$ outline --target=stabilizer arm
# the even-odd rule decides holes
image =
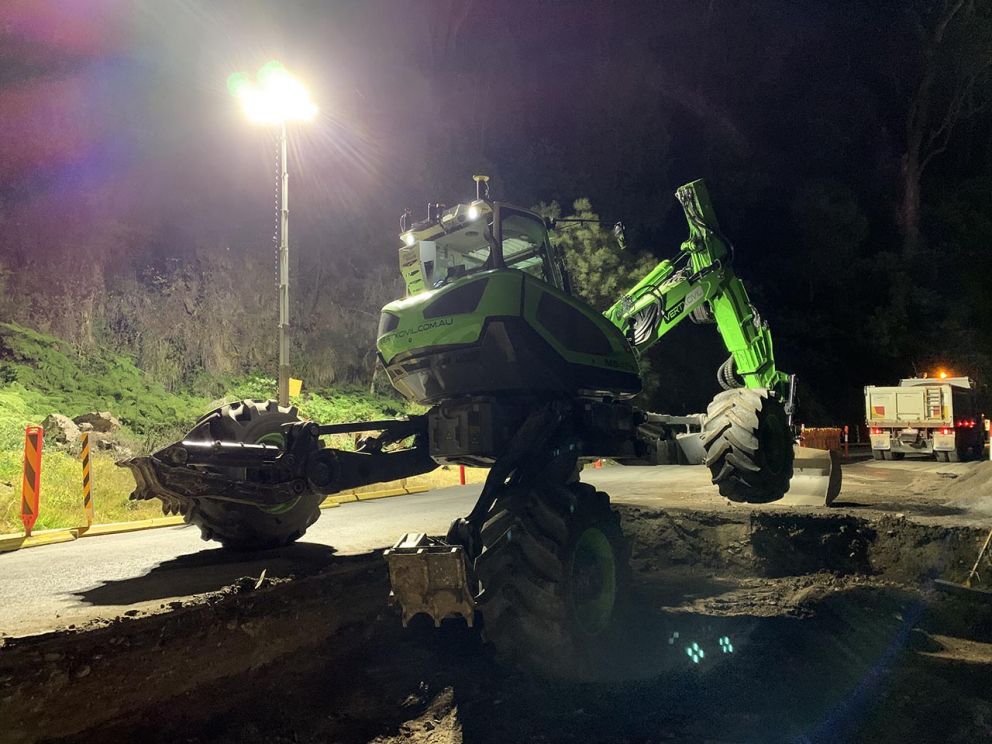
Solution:
[[[272,508],[307,493],[329,495],[347,489],[408,477],[434,470],[438,464],[429,454],[426,416],[416,416],[409,419],[320,426],[309,421],[285,425],[285,448],[264,444],[246,444],[234,442],[184,440],[168,446],[149,456],[136,458],[120,463],[134,474],[137,486],[131,498],[138,500],[158,498],[173,511],[181,512],[196,499],[211,499]],[[319,437],[325,434],[367,431],[381,429],[379,436],[364,439],[358,450],[352,451],[321,447]],[[413,445],[386,452],[382,447],[413,436]]]

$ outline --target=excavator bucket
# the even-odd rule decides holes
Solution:
[[[787,505],[803,505],[832,506],[841,490],[842,482],[842,472],[839,453],[834,450],[816,449],[795,445],[794,473],[789,490],[782,499],[775,503]]]
[[[435,626],[439,627],[442,620],[448,617],[462,616],[471,628],[474,620],[475,602],[468,583],[466,558],[463,547],[445,543],[421,533],[408,533],[384,553],[387,563],[391,587],[390,602],[400,604],[404,628],[415,615],[426,614],[433,619]]]

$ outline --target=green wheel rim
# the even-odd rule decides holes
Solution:
[[[260,444],[273,445],[282,448],[285,442],[283,434],[279,432],[272,432],[265,435],[256,440],[255,444]]]
[[[266,507],[257,507],[264,512],[269,514],[278,515],[283,514],[293,509],[302,497],[298,496],[280,504]],[[272,432],[257,439],[255,444],[263,444],[274,445],[283,448],[285,441],[283,434],[279,432]]]
[[[571,602],[578,625],[588,635],[597,635],[607,628],[612,617],[616,596],[616,561],[612,545],[604,533],[598,528],[590,527],[583,532],[576,544],[572,559],[570,572]]]

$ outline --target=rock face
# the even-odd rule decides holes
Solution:
[[[79,415],[72,419],[73,423],[81,428],[88,425],[92,428],[86,430],[102,433],[109,433],[117,431],[121,427],[121,422],[107,410],[102,412],[90,412]]]
[[[42,424],[47,442],[59,446],[71,448],[79,446],[80,431],[75,422],[66,416],[56,413],[52,413],[45,418]]]

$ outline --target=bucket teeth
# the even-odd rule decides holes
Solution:
[[[408,533],[390,549],[385,551],[391,587],[390,600],[400,604],[404,628],[414,615],[427,614],[438,627],[444,618],[461,616],[471,628],[474,622],[475,600],[468,582],[464,548],[431,538],[422,533]]]
[[[164,515],[185,515],[189,509],[189,505],[178,499],[164,496],[158,496],[162,502],[162,510]]]
[[[129,469],[134,477],[136,486],[129,499],[139,501],[149,500],[157,498],[161,501],[163,514],[167,515],[180,514],[185,515],[189,510],[192,504],[190,499],[166,490],[160,485],[153,469],[150,457],[139,457],[116,463],[120,467],[125,467]]]

